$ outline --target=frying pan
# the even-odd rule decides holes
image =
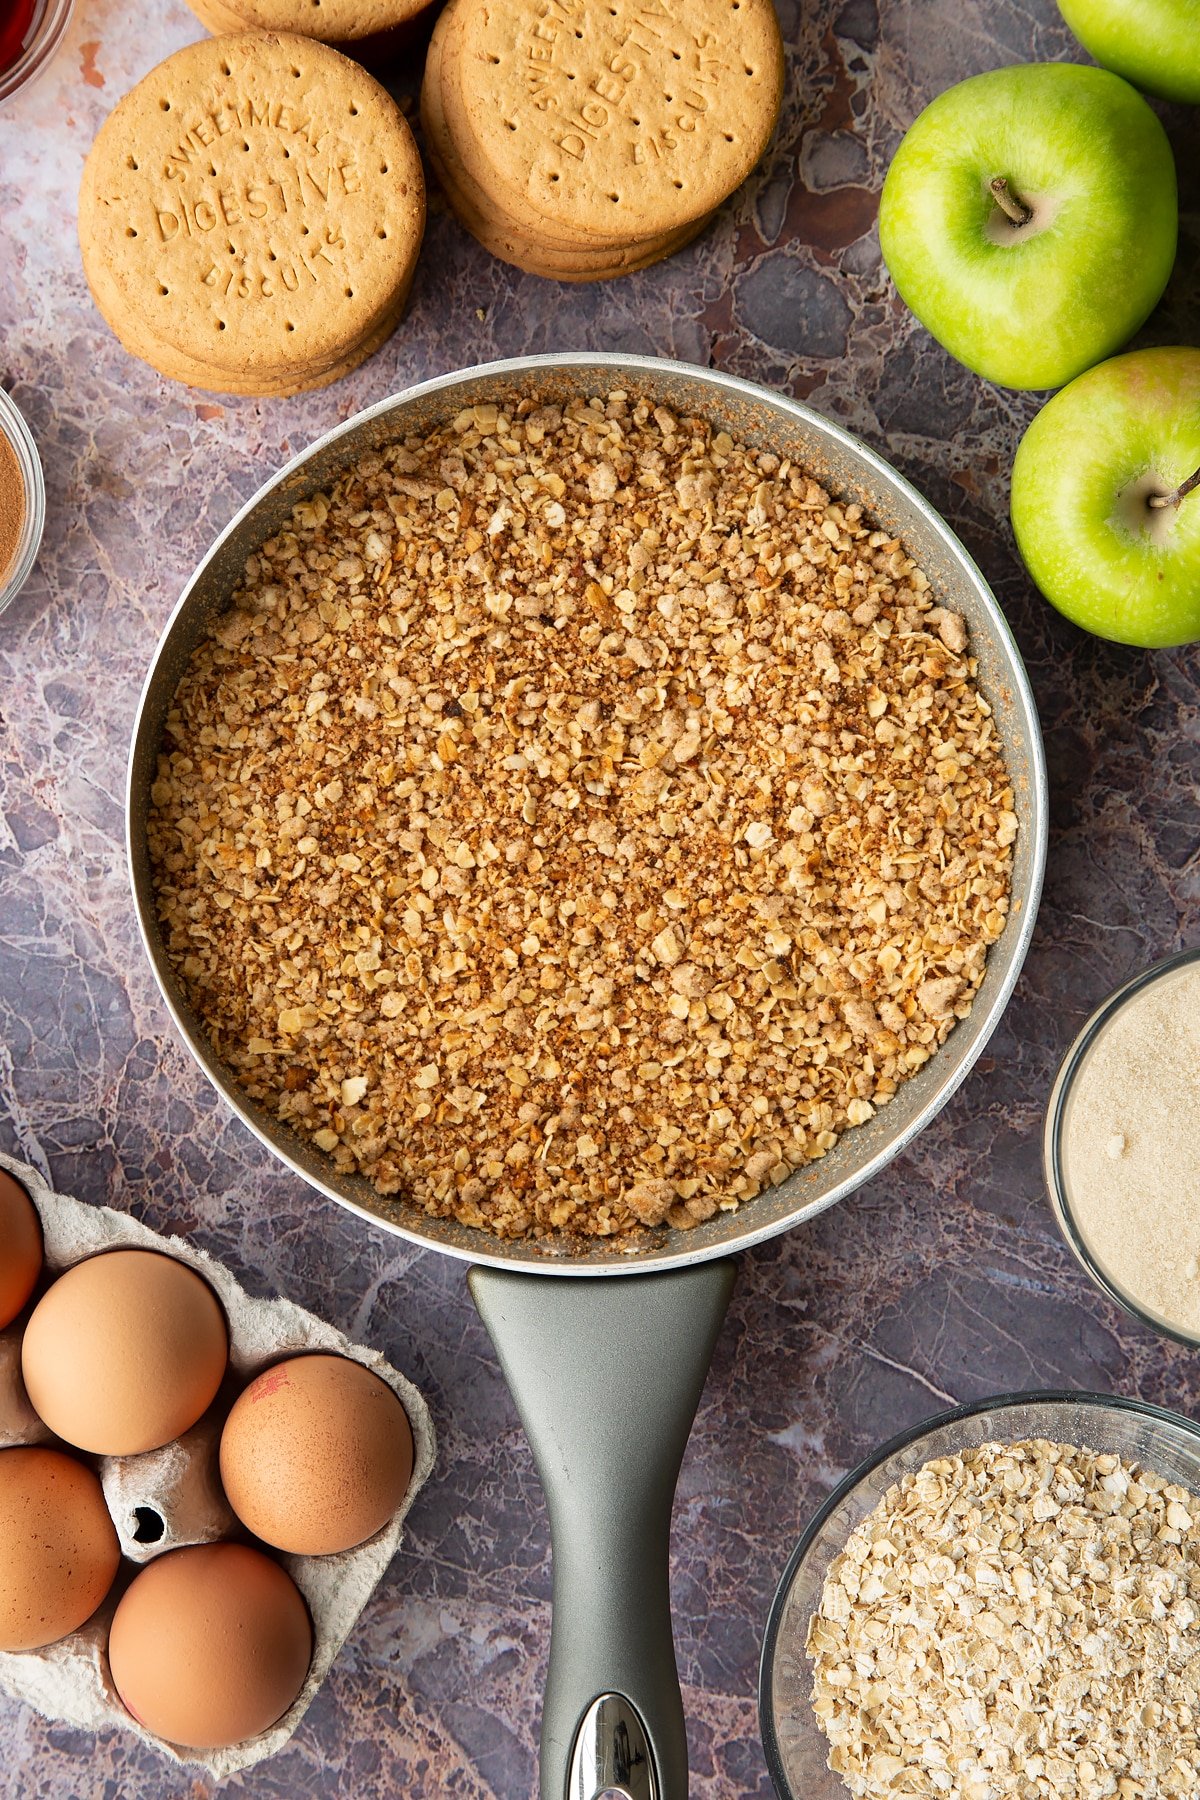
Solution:
[[[542,1733],[542,1800],[587,1800],[611,1792],[636,1800],[680,1800],[687,1792],[687,1758],[667,1592],[667,1542],[675,1479],[732,1285],[730,1256],[819,1214],[882,1170],[943,1106],[977,1060],[1014,988],[1032,935],[1046,852],[1048,802],[1041,734],[1027,676],[1005,619],[976,565],[932,507],[882,459],[810,408],[722,373],[650,358],[582,353],[502,361],[429,381],[374,406],[329,433],[264,485],[217,539],[184,590],[157,647],[135,721],[128,784],[128,846],[139,929],[168,1010],[192,1055],[239,1118],[273,1153],[318,1190],[390,1232],[473,1263],[469,1280],[530,1438],[548,1500],[554,1556],[554,1618]],[[845,1134],[831,1152],[743,1207],[685,1231],[663,1228],[636,1250],[502,1240],[377,1194],[363,1178],[346,1175],[245,1095],[215,1056],[167,958],[155,914],[145,826],[166,711],[192,651],[225,606],[250,554],[282,527],[295,503],[328,486],[349,463],[405,434],[431,431],[476,402],[514,404],[532,394],[553,402],[628,388],[683,415],[700,415],[744,442],[797,460],[837,498],[859,502],[877,525],[900,538],[930,579],[938,602],[965,616],[1014,787],[1019,818],[1009,921],[992,950],[973,1008],[931,1060],[870,1121]],[[549,1274],[592,1279],[551,1283]]]

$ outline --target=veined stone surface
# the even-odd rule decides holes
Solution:
[[[887,159],[917,110],[952,81],[1007,62],[1081,55],[1048,0],[779,0],[790,65],[783,124],[763,167],[692,247],[644,274],[571,291],[496,263],[459,229],[436,194],[408,318],[380,354],[336,387],[291,401],[229,401],[169,384],[121,351],[91,304],[78,260],[73,207],[84,154],[107,109],[160,59],[199,34],[181,0],[139,8],[82,0],[45,78],[0,115],[0,376],[32,426],[46,467],[49,527],[36,576],[0,622],[0,1146],[39,1165],[61,1190],[127,1209],[222,1256],[254,1293],[285,1293],[381,1351],[423,1387],[436,1411],[442,1463],[411,1514],[408,1540],[289,1749],[234,1785],[255,1800],[394,1800],[400,1796],[530,1800],[549,1627],[546,1519],[527,1446],[457,1265],[368,1228],[279,1169],[228,1115],[176,1041],[137,940],[124,863],[122,797],[131,720],[152,649],[184,580],[233,512],[279,464],[338,421],[407,383],[492,357],[576,348],[654,353],[726,368],[805,398],[883,451],[942,509],[991,578],[1027,659],[1045,726],[1055,822],[1046,894],[1025,977],[986,1055],[940,1118],[880,1180],[814,1223],[747,1255],[680,1480],[674,1539],[676,1635],[691,1733],[694,1800],[768,1800],[756,1715],[757,1654],[774,1583],[809,1513],[842,1474],[892,1432],[953,1402],[1026,1385],[1077,1386],[1127,1393],[1196,1414],[1200,1363],[1132,1323],[1093,1290],[1061,1244],[1041,1188],[1039,1132],[1057,1058],[1110,987],[1200,931],[1200,654],[1143,654],[1084,639],[1039,600],[1017,563],[1007,522],[1008,468],[1037,398],[999,392],[952,363],[902,308],[880,265],[873,218]],[[127,1735],[90,1739],[0,1701],[0,1752],[7,1800],[200,1800],[209,1793]],[[1181,259],[1165,301],[1139,342],[1195,341],[1200,315],[1200,130],[1195,112],[1163,109],[1183,177]],[[420,69],[410,56],[396,85],[411,104]]]

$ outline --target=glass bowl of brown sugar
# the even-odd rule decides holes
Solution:
[[[1114,990],[1089,1018],[1064,1057],[1051,1094],[1044,1127],[1043,1156],[1047,1188],[1057,1222],[1070,1249],[1096,1285],[1141,1322],[1192,1347],[1200,1346],[1200,944],[1159,961]]]
[[[6,392],[0,387],[0,613],[16,598],[32,570],[40,547],[45,521],[45,490],[41,464],[35,441],[20,411]]]

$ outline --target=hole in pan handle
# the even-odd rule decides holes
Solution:
[[[571,1800],[654,1800],[661,1800],[652,1746],[643,1720],[632,1703],[620,1694],[604,1694],[591,1704],[580,1723],[571,1757],[567,1790]]]
[[[553,1619],[541,1739],[540,1800],[593,1800],[610,1793],[632,1800],[688,1800],[686,1738],[670,1616],[668,1559],[670,1519],[679,1468],[733,1286],[735,1264],[725,1259],[666,1273],[567,1280],[474,1267],[467,1278],[530,1442],[547,1503],[553,1559]]]

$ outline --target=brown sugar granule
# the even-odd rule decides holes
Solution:
[[[568,404],[475,405],[443,429],[367,456],[250,559],[231,608],[194,655],[169,712],[148,825],[159,912],[169,954],[215,1048],[248,1091],[348,1170],[428,1211],[511,1237],[694,1225],[824,1154],[846,1128],[869,1118],[965,1017],[1007,913],[1016,820],[1011,787],[960,617],[940,608],[900,543],[827,494],[797,466],[623,392]]]
[[[4,431],[0,428],[0,586],[2,586],[12,568],[25,524],[26,510],[25,484],[20,465],[13,447]]]

